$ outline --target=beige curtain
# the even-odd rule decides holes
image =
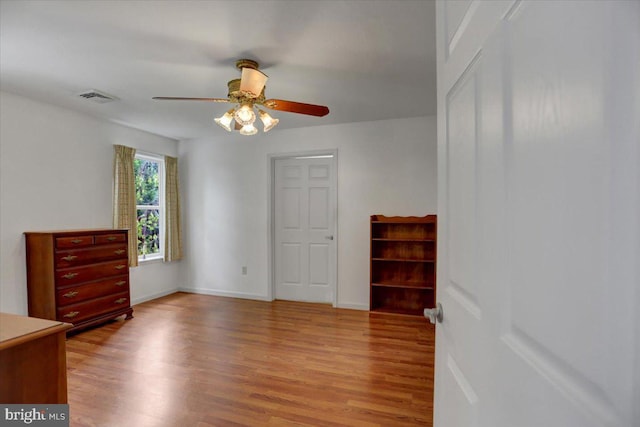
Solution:
[[[165,244],[164,257],[166,262],[182,259],[183,255],[182,234],[180,214],[179,186],[178,167],[178,159],[170,156],[165,156]]]
[[[134,160],[136,149],[118,145],[114,145],[115,152],[114,163],[114,199],[113,222],[114,228],[129,230],[129,240],[128,245],[129,265],[133,267],[138,265],[137,236],[137,219],[134,166]]]

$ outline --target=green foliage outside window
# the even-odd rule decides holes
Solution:
[[[136,158],[134,161],[134,168],[136,184],[137,221],[138,255],[141,256],[152,254],[160,253],[160,241],[159,188],[159,166],[157,162]]]
[[[135,158],[134,163],[134,170],[136,182],[136,205],[159,205],[159,183],[158,164],[159,163]]]

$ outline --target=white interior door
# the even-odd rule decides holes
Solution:
[[[439,192],[438,299],[444,307],[444,320],[436,328],[435,427],[636,427],[640,426],[640,86],[640,1],[437,1],[438,60]]]
[[[334,303],[335,287],[335,177],[334,156],[329,157],[289,158],[275,160],[274,230],[275,244],[274,272],[275,284],[275,298],[289,300],[326,303]]]

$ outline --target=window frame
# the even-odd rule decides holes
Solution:
[[[158,164],[158,205],[138,205],[136,199],[136,232],[135,239],[138,240],[137,231],[138,224],[137,221],[137,210],[144,210],[157,209],[159,213],[159,252],[152,254],[142,254],[138,253],[138,263],[142,263],[159,260],[164,260],[165,223],[165,167],[164,156],[152,153],[137,151],[134,158],[145,161],[154,162]],[[138,248],[137,243],[135,248]]]

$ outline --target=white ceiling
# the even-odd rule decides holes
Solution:
[[[276,111],[271,114],[281,119],[277,129],[431,115],[436,113],[435,9],[433,0],[199,1],[52,1],[0,0],[0,89],[89,114],[167,137],[184,139],[226,134],[211,120],[229,108],[227,103],[152,101],[152,96],[226,97],[228,80],[240,77],[234,62],[242,57],[257,60],[269,78],[266,91],[267,97],[329,106],[330,115],[320,118]],[[119,97],[119,102],[96,104],[75,95],[88,89],[96,89]]]

